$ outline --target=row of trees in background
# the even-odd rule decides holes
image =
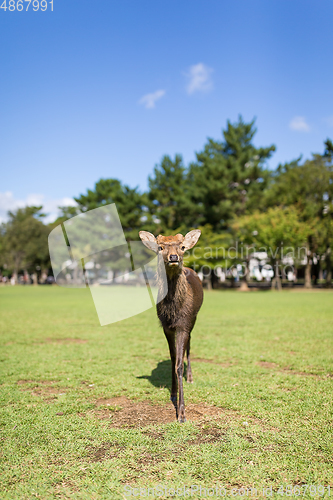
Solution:
[[[294,249],[293,260],[296,266],[305,265],[305,286],[311,286],[311,269],[316,261],[325,273],[327,286],[331,286],[332,277],[331,264],[333,202],[333,143],[327,138],[322,154],[315,154],[304,162],[301,158],[277,167],[274,171],[268,169],[266,163],[275,150],[275,146],[255,148],[253,141],[256,130],[254,122],[246,123],[241,118],[234,124],[228,122],[221,141],[209,139],[201,152],[196,153],[196,161],[186,167],[180,154],[174,157],[164,156],[148,179],[148,190],[142,194],[137,188],[130,188],[117,179],[100,179],[93,188],[76,198],[77,207],[61,207],[61,215],[55,223],[47,225],[43,223],[42,207],[28,207],[9,214],[9,221],[1,226],[0,239],[0,263],[2,274],[17,273],[24,270],[33,274],[49,266],[47,243],[47,234],[59,223],[80,213],[115,202],[127,240],[138,240],[138,230],[144,229],[155,234],[185,233],[192,228],[201,228],[203,233],[198,249],[188,257],[189,265],[211,268],[228,267],[238,264],[242,265],[244,281],[248,279],[249,248],[270,250],[269,258],[274,268],[278,269],[286,254],[286,248]],[[303,248],[303,254],[295,254],[295,248]],[[279,281],[279,273],[274,277]]]

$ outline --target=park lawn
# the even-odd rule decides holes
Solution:
[[[333,348],[333,292],[258,292],[214,291],[205,293],[204,303],[192,336],[192,351],[194,384],[185,384],[185,402],[189,409],[187,422],[181,425],[164,419],[173,412],[169,398],[171,373],[167,344],[153,308],[128,320],[100,327],[89,289],[70,290],[54,286],[16,287],[2,286],[0,290],[0,382],[1,394],[0,435],[1,499],[123,499],[130,488],[165,486],[169,488],[195,485],[202,488],[225,487],[229,496],[233,488],[254,488],[252,498],[263,497],[263,489],[272,486],[273,498],[282,498],[281,485],[324,485],[327,498],[329,485],[333,496],[333,433],[332,416]],[[302,498],[319,498],[308,490]]]

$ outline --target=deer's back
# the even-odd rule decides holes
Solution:
[[[189,268],[184,268],[186,279],[192,290],[193,294],[193,311],[196,315],[198,312],[202,304],[203,300],[203,289],[201,281],[196,273],[196,272]]]

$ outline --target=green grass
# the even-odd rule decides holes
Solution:
[[[258,493],[253,498],[261,497],[263,488],[272,486],[273,498],[283,498],[276,493],[281,486],[309,484],[331,486],[333,497],[332,354],[333,325],[332,318],[333,293],[327,292],[207,292],[192,338],[194,384],[185,384],[185,404],[203,403],[223,408],[221,417],[200,422],[172,423],[150,427],[116,428],[112,425],[112,406],[109,419],[99,419],[95,404],[97,399],[124,395],[134,401],[150,401],[161,405],[161,415],[169,398],[170,379],[167,344],[153,309],[122,322],[100,327],[89,290],[72,290],[55,287],[8,287],[0,287],[0,366],[1,412],[0,416],[1,446],[0,499],[124,499],[124,486],[180,486],[225,487],[229,495],[233,487],[257,487]],[[318,498],[308,492],[302,498]],[[79,339],[86,342],[73,342],[65,339]]]

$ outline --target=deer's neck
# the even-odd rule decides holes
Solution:
[[[167,283],[168,289],[166,297],[165,296],[166,301],[170,302],[174,301],[180,305],[185,300],[187,291],[187,281],[184,273],[181,269],[181,271],[177,273],[167,273]]]
[[[157,308],[158,315],[163,326],[166,327],[173,328],[176,324],[183,310],[187,308],[187,303],[190,299],[189,294],[188,285],[184,271],[180,269],[166,269],[166,281],[165,278],[159,281],[159,293],[161,300],[158,301]]]

